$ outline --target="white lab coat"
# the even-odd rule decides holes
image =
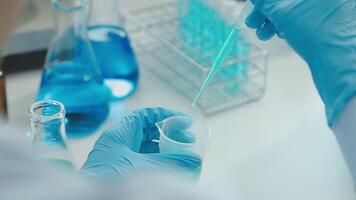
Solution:
[[[342,151],[351,173],[353,177],[354,184],[356,184],[356,97],[353,97],[353,98],[348,104],[345,108],[339,119],[337,120],[332,128],[338,141],[340,147]]]
[[[38,161],[28,154],[27,149],[28,145],[25,141],[20,142],[23,138],[12,135],[14,131],[7,128],[0,128],[0,200],[107,200],[169,200],[197,200],[222,199],[226,200],[247,199],[238,196],[232,192],[228,195],[226,191],[220,193],[217,187],[207,189],[202,186],[198,186],[187,181],[181,180],[177,177],[170,175],[154,174],[134,177],[116,182],[93,181],[92,178],[83,177],[78,174],[72,174],[44,163]]]

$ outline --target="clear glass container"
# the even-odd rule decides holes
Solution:
[[[211,132],[207,125],[203,121],[195,119],[185,116],[176,116],[174,117],[170,117],[160,122],[156,123],[156,128],[157,127],[160,133],[159,144],[159,148],[161,153],[168,152],[190,152],[194,153],[199,156],[204,164],[204,159],[210,143],[210,138]],[[199,178],[202,168],[198,168],[193,171],[193,175]]]
[[[91,44],[88,38],[85,22],[85,9],[87,4],[87,0],[51,0],[52,6],[55,12],[55,29],[54,36],[48,50],[45,66],[37,100],[56,100],[62,102],[65,106],[67,111],[66,120],[67,131],[70,137],[79,137],[96,131],[106,119],[109,113],[109,104],[111,97],[110,91],[103,82],[102,75],[96,61]]]
[[[135,92],[138,83],[139,73],[135,55],[130,43],[129,37],[125,29],[123,16],[121,16],[118,7],[118,0],[91,0],[88,23],[88,29],[89,37],[91,42],[97,59],[104,78],[104,82],[111,90],[113,97],[118,100],[129,96]]]
[[[31,133],[32,139],[31,146],[31,150],[41,159],[68,169],[74,169],[73,161],[71,153],[68,146],[67,142],[64,119],[65,119],[65,109],[63,104],[59,102],[50,100],[48,101],[40,101],[35,103],[30,107],[29,111],[29,115],[31,119]]]

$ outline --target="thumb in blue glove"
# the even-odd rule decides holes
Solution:
[[[309,65],[318,91],[325,105],[328,120],[330,127],[334,123],[346,104],[356,93],[356,0],[282,0],[278,1],[274,0],[251,0],[256,7],[246,21],[246,25],[257,30],[257,36],[263,40],[267,40],[273,37],[276,33],[280,32],[291,46]]]
[[[181,113],[175,112],[160,108],[149,108],[137,111],[126,117],[116,126],[104,132],[102,136],[98,139],[81,170],[85,174],[92,176],[110,177],[113,175],[123,176],[138,173],[142,173],[146,170],[158,171],[174,169],[189,173],[201,167],[201,159],[195,154],[187,152],[159,153],[159,149],[158,144],[154,141],[159,139],[159,133],[154,124],[171,116],[184,115]]]

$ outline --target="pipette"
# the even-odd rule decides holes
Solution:
[[[238,36],[241,31],[241,29],[240,28],[236,26],[231,31],[228,37],[225,41],[222,48],[221,49],[218,54],[218,55],[214,61],[209,73],[206,79],[193,102],[192,106],[195,107],[198,101],[205,90],[210,83],[215,74],[217,70],[221,65],[222,64],[227,52],[229,49],[230,45]]]
[[[244,5],[240,13],[237,18],[237,26],[234,27],[225,41],[215,60],[214,61],[209,73],[207,77],[195,98],[192,104],[193,107],[195,107],[201,96],[212,80],[218,69],[222,64],[225,57],[228,51],[231,47],[233,45],[229,45],[236,41],[236,39],[240,34],[241,30],[245,28],[245,21],[247,17],[252,11],[254,7],[254,5],[248,0]]]

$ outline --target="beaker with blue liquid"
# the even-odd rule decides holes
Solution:
[[[126,98],[135,92],[137,86],[139,75],[138,66],[135,55],[130,43],[130,40],[124,26],[124,18],[120,14],[117,0],[91,0],[91,4],[89,12],[88,27],[89,38],[93,47],[96,58],[103,74],[104,82],[111,90],[113,98],[117,100]]]
[[[85,8],[87,4],[87,0],[52,0],[51,3],[55,13],[55,29],[54,36],[48,50],[47,56],[37,100],[56,100],[62,102],[65,106],[67,111],[66,122],[67,132],[70,137],[78,137],[95,132],[106,119],[109,113],[109,105],[111,97],[110,90],[104,85],[101,73],[96,61],[91,45],[89,41],[85,24]]]

